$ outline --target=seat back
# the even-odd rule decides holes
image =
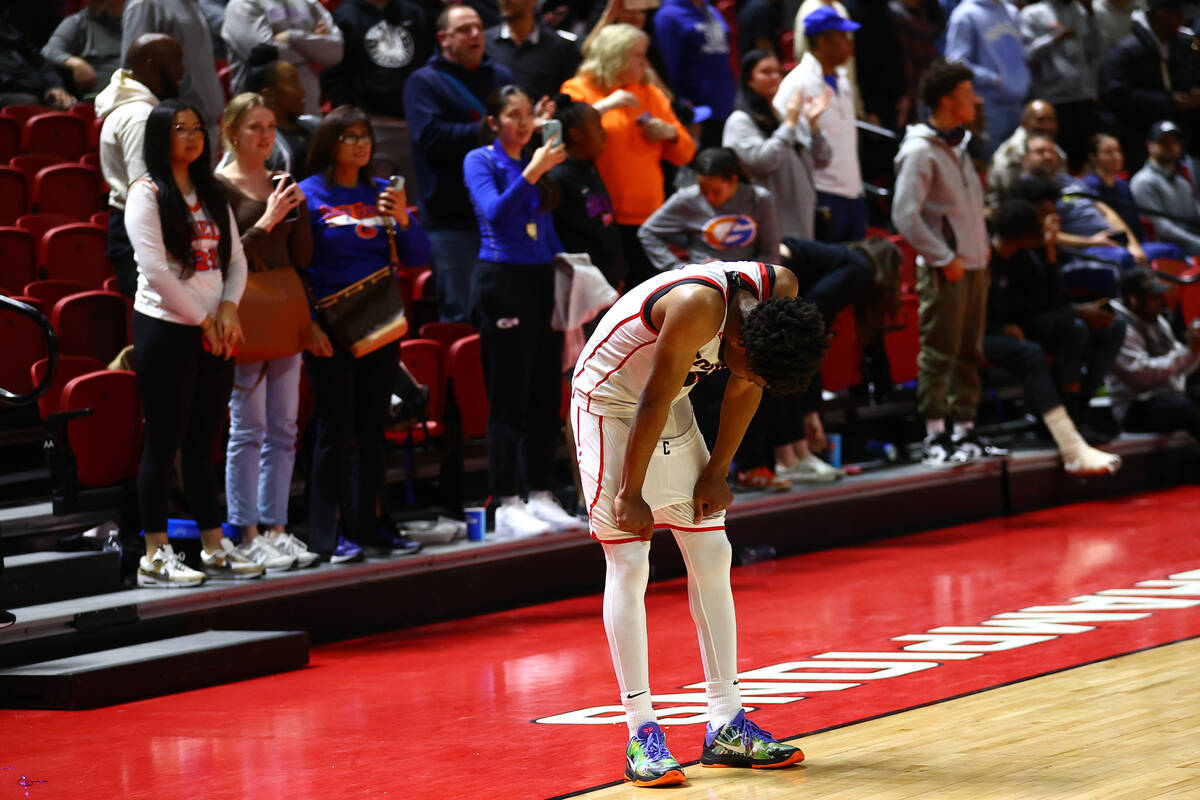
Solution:
[[[105,370],[76,377],[66,384],[61,395],[60,410],[91,409],[92,415],[68,421],[68,438],[75,458],[79,482],[84,486],[98,487],[115,485],[136,475],[141,450],[142,414],[135,374],[131,370]]]
[[[94,102],[78,102],[67,109],[67,113],[83,120],[85,124],[90,124],[96,117]]]
[[[837,315],[831,328],[832,337],[821,366],[822,385],[826,391],[837,392],[855,385],[861,381],[859,365],[861,354],[857,339],[857,328],[852,308],[845,308]]]
[[[1151,265],[1154,270],[1171,276],[1178,277],[1182,276],[1189,270],[1190,266],[1187,262],[1177,259],[1160,258],[1152,260]],[[1164,297],[1167,308],[1173,309],[1179,306],[1181,297],[1180,286],[1172,282],[1168,282],[1169,289]]]
[[[0,286],[6,287],[14,292],[21,290],[24,286],[38,279],[35,240],[29,232],[15,227],[0,227]]]
[[[60,356],[53,381],[47,391],[38,401],[39,414],[43,419],[60,410],[61,394],[67,383],[75,378],[88,373],[105,370],[106,365],[93,358],[74,356]],[[41,359],[31,366],[31,377],[34,385],[38,385],[45,376],[49,363],[49,359]]]
[[[87,220],[94,212],[100,210],[101,180],[99,173],[94,169],[76,164],[60,164],[42,169],[35,178],[32,197],[32,206],[36,212],[46,214],[63,214],[79,221]]]
[[[440,343],[430,339],[417,338],[400,342],[400,360],[409,370],[418,382],[427,387],[428,397],[427,420],[442,422],[444,415],[445,391],[444,351]]]
[[[893,383],[902,384],[915,380],[917,376],[917,360],[920,349],[918,308],[918,298],[911,294],[901,296],[901,307],[891,324],[902,328],[887,331],[884,335],[884,343]]]
[[[21,394],[31,391],[36,384],[32,381],[30,369],[32,364],[47,357],[46,344],[43,331],[35,321],[4,307],[0,307],[0,357],[0,387],[15,394]]]
[[[14,119],[23,127],[27,120],[37,115],[47,113],[51,113],[55,111],[52,107],[39,105],[11,105],[0,109],[0,115]]]
[[[79,117],[65,112],[52,112],[35,115],[26,121],[23,134],[23,143],[26,151],[32,153],[47,153],[57,155],[67,160],[76,161],[81,157],[87,148],[87,133],[88,123]]]
[[[0,225],[9,226],[14,225],[18,219],[25,215],[28,209],[28,182],[23,172],[16,168],[4,165],[0,167]]]
[[[0,116],[0,163],[5,163],[20,152],[20,142],[21,126],[20,122],[10,117]]]
[[[22,153],[12,158],[8,164],[21,170],[25,173],[29,186],[31,187],[38,172],[46,167],[69,162],[65,159],[57,155],[42,153]]]
[[[486,435],[489,407],[482,367],[480,338],[478,333],[456,341],[449,349],[447,364],[447,374],[451,384],[456,404],[461,414],[464,437],[468,439],[480,438]]]
[[[452,344],[461,339],[476,333],[475,328],[467,323],[453,322],[430,322],[421,326],[417,335],[422,339],[430,339],[440,343],[444,351],[448,352]]]
[[[39,263],[44,269],[47,278],[74,280],[96,289],[102,288],[104,281],[115,273],[107,257],[107,232],[105,228],[88,222],[70,224],[51,229],[41,238]]]
[[[47,314],[54,308],[58,301],[67,296],[87,291],[91,288],[77,281],[67,280],[38,280],[24,285],[23,294],[35,298],[42,306]]]
[[[118,293],[96,290],[89,290],[64,297],[55,304],[50,315],[51,324],[59,338],[60,352],[64,355],[89,356],[108,364],[129,342],[127,307],[126,299]]]
[[[35,242],[39,245],[46,232],[53,228],[74,223],[80,221],[72,217],[60,214],[26,214],[16,220],[15,226],[29,232],[33,235]]]

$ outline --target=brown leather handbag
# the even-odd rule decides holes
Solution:
[[[240,344],[235,360],[237,364],[251,364],[295,355],[311,345],[312,322],[305,289],[296,270],[289,267],[250,272],[247,277],[247,283],[238,311],[244,335],[244,342]]]
[[[394,225],[387,225],[390,263],[385,267],[329,296],[315,302],[315,307],[329,333],[357,359],[403,337],[408,329],[404,298],[398,273],[398,258],[396,254]]]

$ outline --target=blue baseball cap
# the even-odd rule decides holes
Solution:
[[[861,26],[857,23],[841,17],[832,6],[822,6],[808,15],[803,19],[805,36],[812,36],[832,30],[838,30],[849,33],[858,30]]]

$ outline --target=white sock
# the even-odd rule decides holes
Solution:
[[[1115,473],[1120,467],[1122,462],[1119,455],[1108,453],[1091,447],[1078,432],[1065,407],[1060,405],[1043,414],[1043,420],[1055,441],[1064,463],[1066,473],[1078,475],[1109,474]]]
[[[730,579],[732,549],[724,530],[704,532],[674,532],[687,568],[689,606],[698,634],[706,683],[706,695],[710,722],[715,728],[730,721],[741,708],[740,690],[737,683],[736,622]]]
[[[969,421],[965,422],[954,422],[954,438],[962,438],[971,432],[974,427],[973,421]]]
[[[644,597],[649,575],[649,554],[650,542],[646,540],[616,544],[602,544],[606,560],[606,578],[603,605],[603,617],[611,655],[631,738],[642,723],[656,720],[649,689],[647,632]]]
[[[945,432],[945,419],[937,418],[939,419],[928,419],[925,421],[926,427],[927,437],[930,438],[941,435]]]

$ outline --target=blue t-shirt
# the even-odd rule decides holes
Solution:
[[[555,231],[551,214],[541,205],[536,187],[524,179],[522,172],[527,164],[509,157],[497,142],[469,151],[464,161],[464,177],[480,228],[479,260],[524,265],[544,264],[553,262],[555,254],[564,250]]]
[[[1119,178],[1114,181],[1114,185],[1110,187],[1095,174],[1088,174],[1082,178],[1082,182],[1097,195],[1105,203],[1111,207],[1125,222],[1134,235],[1140,238],[1142,234],[1142,227],[1137,211],[1133,208],[1134,202],[1128,181]]]
[[[1061,228],[1064,233],[1082,236],[1089,236],[1108,230],[1110,226],[1106,218],[1095,206],[1095,201],[1087,197],[1071,196],[1062,196],[1057,203],[1057,210],[1060,218]],[[1068,175],[1059,175],[1056,181],[1063,193],[1081,192],[1091,194],[1091,189],[1080,181]]]
[[[712,119],[725,120],[733,110],[736,93],[736,84],[729,58],[729,28],[723,17],[712,4],[707,2],[700,9],[689,0],[666,0],[654,16],[654,43],[661,54],[667,73],[666,77],[678,96],[696,106],[712,107]]]
[[[384,179],[374,179],[373,185],[363,183],[351,188],[329,184],[323,175],[318,174],[301,181],[300,185],[306,197],[314,244],[312,260],[306,271],[306,276],[313,295],[318,299],[328,296],[370,275],[388,265],[390,257],[385,223],[377,208],[377,196],[388,186]],[[428,263],[430,248],[428,237],[415,219],[411,217],[407,232],[397,228],[395,240],[398,258],[403,265],[420,266]]]

